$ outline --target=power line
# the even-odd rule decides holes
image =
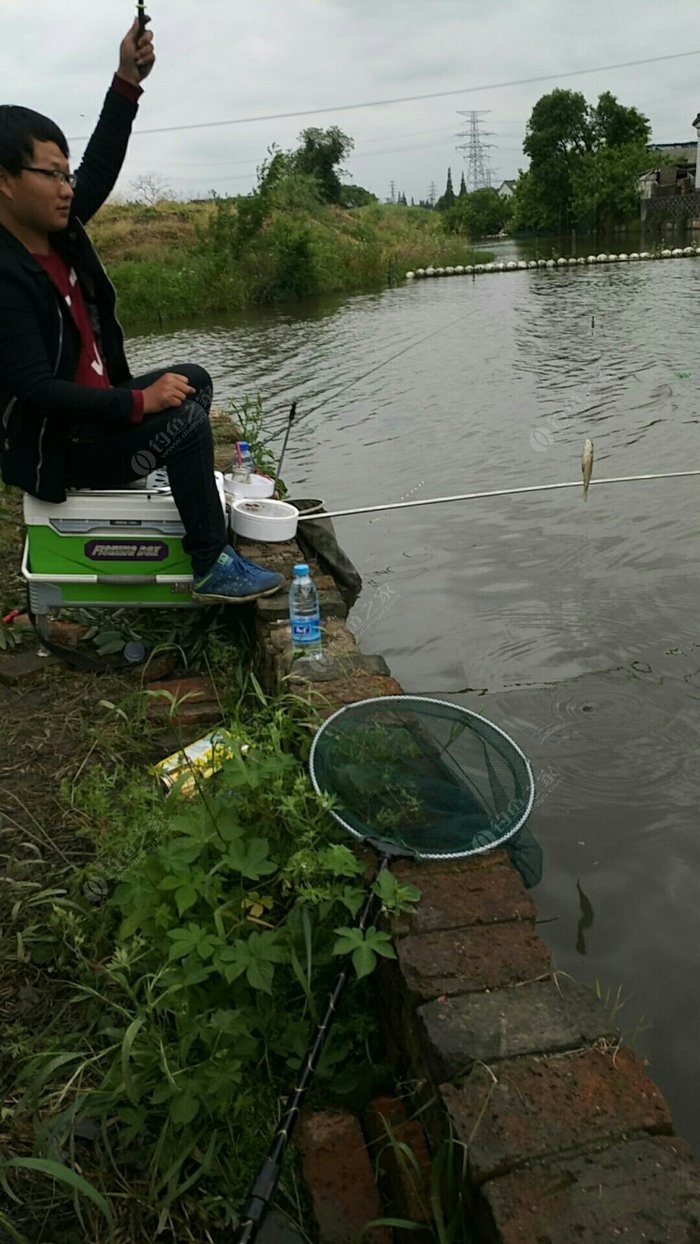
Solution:
[[[529,78],[423,94],[293,111],[275,114],[268,114],[218,121],[135,130],[133,136],[189,131],[210,128],[298,118],[308,116],[390,106],[410,102],[415,102],[526,85],[645,65],[700,55],[700,49],[623,62],[561,73],[552,73]],[[72,136],[68,141],[75,142],[86,141],[91,135]]]

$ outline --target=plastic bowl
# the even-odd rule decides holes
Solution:
[[[266,476],[255,474],[252,474],[248,483],[236,481],[229,475],[224,475],[224,485],[226,494],[235,498],[244,498],[263,499],[272,497],[274,490],[274,480]]]
[[[269,499],[258,500],[247,498],[235,499],[231,508],[231,526],[236,534],[246,539],[264,542],[281,542],[293,539],[296,533],[299,511],[290,503]]]

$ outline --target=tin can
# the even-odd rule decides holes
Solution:
[[[167,791],[171,790],[180,779],[179,793],[186,797],[192,796],[197,790],[198,782],[209,778],[221,769],[225,760],[238,755],[245,755],[249,749],[247,744],[242,744],[227,731],[217,730],[197,740],[182,750],[171,755],[153,765],[153,771],[158,777]]]

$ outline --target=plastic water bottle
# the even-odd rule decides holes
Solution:
[[[306,563],[300,563],[294,566],[292,583],[289,594],[289,610],[292,648],[293,656],[296,662],[300,659],[319,663],[323,661],[320,618],[320,607],[318,593],[310,574],[309,567]]]
[[[250,483],[251,476],[254,470],[254,462],[248,442],[243,441],[237,442],[236,449],[236,457],[233,464],[232,479],[237,482],[246,484]]]

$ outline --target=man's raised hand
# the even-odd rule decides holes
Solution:
[[[138,16],[120,45],[118,76],[134,85],[139,85],[151,71],[155,62],[155,56],[152,31],[147,30],[141,35]],[[147,16],[146,21],[151,20]]]

